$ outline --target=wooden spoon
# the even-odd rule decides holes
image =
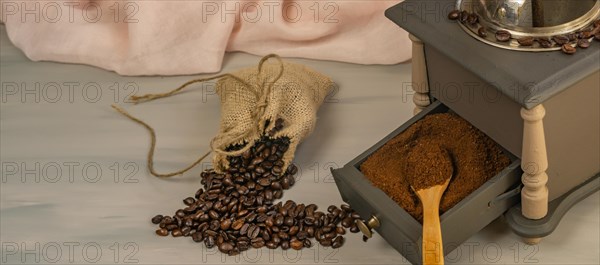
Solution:
[[[440,224],[439,211],[439,205],[443,194],[448,186],[453,173],[453,165],[447,150],[430,142],[417,142],[408,155],[406,169],[407,177],[412,189],[418,196],[423,206],[423,220],[422,251],[423,264],[427,265],[432,264],[444,264],[444,256]]]
[[[433,186],[429,188],[417,190],[415,192],[419,198],[423,206],[423,224],[422,247],[422,257],[424,265],[435,264],[444,264],[444,256],[440,223],[439,212],[439,206],[442,196],[450,181],[450,177],[442,184]]]

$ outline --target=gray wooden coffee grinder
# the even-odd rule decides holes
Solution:
[[[387,141],[427,114],[452,111],[468,121],[495,141],[513,157],[513,164],[441,217],[445,255],[503,213],[513,231],[530,244],[535,244],[554,231],[563,216],[574,204],[600,189],[600,0],[407,0],[385,11],[386,16],[408,32],[413,43],[413,69],[411,86],[414,91],[415,116],[374,146],[340,169],[332,170],[342,197],[367,220],[365,226],[375,229],[393,246],[413,263],[420,263],[420,225],[377,188],[373,188],[359,169],[362,162]],[[446,241],[453,241],[454,246],[446,246]]]

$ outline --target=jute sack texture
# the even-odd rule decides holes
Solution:
[[[217,172],[224,172],[229,168],[227,156],[238,156],[249,149],[264,135],[268,135],[272,138],[287,137],[291,142],[283,157],[284,169],[291,163],[298,145],[312,132],[316,124],[318,110],[327,95],[334,84],[330,78],[303,65],[283,61],[276,55],[271,54],[264,57],[257,66],[244,69],[231,73],[222,74],[217,76],[189,81],[178,88],[167,93],[136,96],[131,98],[134,103],[144,102],[170,96],[180,91],[191,84],[218,79],[216,88],[221,101],[221,113],[220,128],[216,136],[211,140],[210,145],[213,156],[213,166]],[[152,143],[148,156],[148,168],[153,175],[160,177],[168,177],[183,173],[201,162],[205,155],[188,167],[180,171],[167,174],[156,173],[153,168],[153,155],[156,142],[154,130],[142,121],[128,114],[125,110],[113,105],[116,110],[147,128],[150,132],[152,137]],[[274,132],[273,128],[277,119],[283,119],[284,123],[283,129]]]

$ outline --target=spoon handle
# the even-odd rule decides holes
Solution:
[[[444,265],[444,257],[439,212],[439,206],[441,198],[449,183],[449,178],[444,184],[435,186],[425,189],[416,191],[416,192],[422,203],[423,207],[423,224],[422,247],[422,259],[424,265],[437,264]]]

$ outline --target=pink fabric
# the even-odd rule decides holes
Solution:
[[[172,75],[219,72],[226,51],[241,51],[259,55],[275,53],[285,57],[299,57],[365,64],[393,64],[410,59],[411,52],[408,34],[384,17],[384,10],[401,1],[305,1],[272,0],[264,1],[198,1],[182,0],[106,1],[68,0],[64,1],[2,0],[2,19],[5,23],[10,40],[31,59],[37,61],[41,60],[88,64],[115,71],[124,75]]]

